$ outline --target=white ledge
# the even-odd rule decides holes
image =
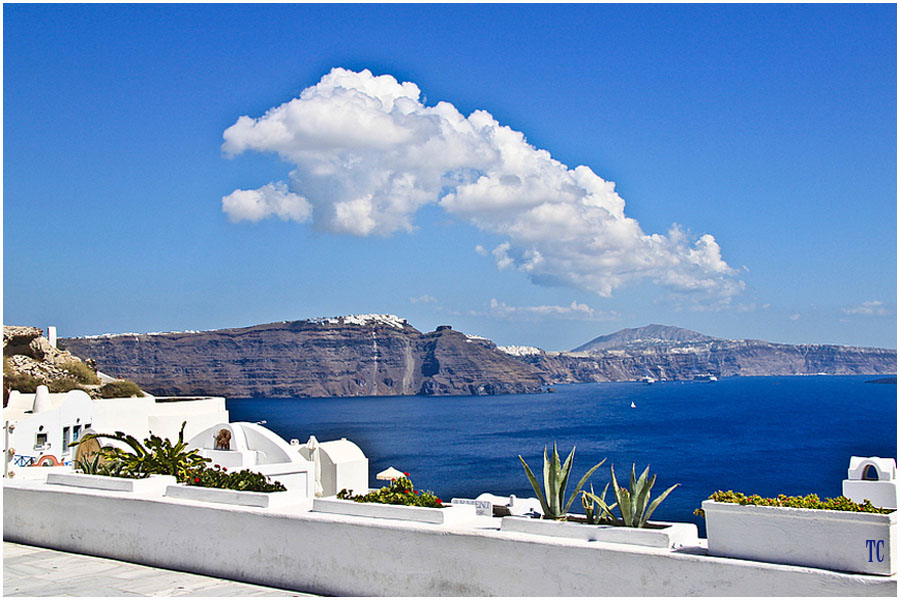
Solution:
[[[370,503],[360,503],[350,500],[345,500],[334,498],[315,498],[313,504],[313,511],[317,512],[409,521],[438,524],[454,524],[470,520],[476,517],[476,510],[474,506],[468,505],[447,505],[442,508],[436,508]]]
[[[84,474],[80,473],[49,473],[46,480],[47,484],[113,491],[147,493],[157,493],[161,495],[167,486],[176,482],[175,477],[168,475],[152,475],[143,479],[137,479]]]

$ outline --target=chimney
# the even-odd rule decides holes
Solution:
[[[55,348],[57,348],[57,330],[55,326],[48,326],[48,335],[49,343]]]

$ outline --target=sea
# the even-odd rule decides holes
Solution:
[[[647,465],[657,477],[653,497],[675,484],[680,484],[653,514],[653,519],[696,522],[703,532],[703,520],[692,513],[713,491],[725,489],[766,496],[817,494],[821,497],[840,496],[851,456],[897,457],[897,384],[866,383],[877,376],[805,376],[801,377],[732,377],[713,382],[659,382],[651,385],[635,382],[553,385],[554,393],[510,395],[438,397],[428,396],[329,398],[230,398],[225,402],[232,421],[261,422],[284,438],[305,441],[313,434],[321,442],[345,437],[358,445],[369,459],[371,487],[381,487],[374,474],[390,466],[409,473],[416,488],[434,491],[441,499],[474,498],[485,491],[502,496],[534,497],[519,457],[525,459],[540,480],[544,447],[551,453],[555,442],[562,460],[575,447],[569,491],[596,462],[606,461],[590,478],[598,494],[610,480],[611,465],[620,484],[628,481],[633,463],[639,474]],[[577,498],[570,512],[583,511]]]

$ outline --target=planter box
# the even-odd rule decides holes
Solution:
[[[707,525],[709,554],[714,555],[869,574],[891,575],[897,572],[897,557],[893,547],[896,542],[897,513],[881,514],[731,504],[707,500],[702,503]]]
[[[500,531],[567,538],[588,541],[628,544],[670,549],[699,545],[698,532],[696,525],[689,523],[649,522],[652,528],[636,528],[608,525],[592,525],[584,523],[556,521],[523,517],[510,516],[502,518]]]
[[[318,512],[377,518],[392,519],[437,524],[453,524],[470,520],[476,517],[476,508],[472,505],[447,505],[443,508],[433,508],[373,503],[359,503],[349,500],[343,500],[332,497],[330,498],[316,498],[313,502],[313,511]]]
[[[175,483],[175,477],[168,475],[151,475],[147,478],[141,479],[136,479],[74,473],[48,473],[46,483],[50,484],[113,491],[148,493],[157,493],[161,496],[167,486]]]
[[[306,498],[302,495],[288,491],[268,493],[264,492],[242,491],[207,487],[182,485],[169,485],[164,492],[166,497],[216,503],[253,507],[266,508],[296,503],[300,503]]]

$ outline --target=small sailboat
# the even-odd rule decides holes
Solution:
[[[636,408],[636,406],[634,402],[632,401],[630,406],[632,409]]]

